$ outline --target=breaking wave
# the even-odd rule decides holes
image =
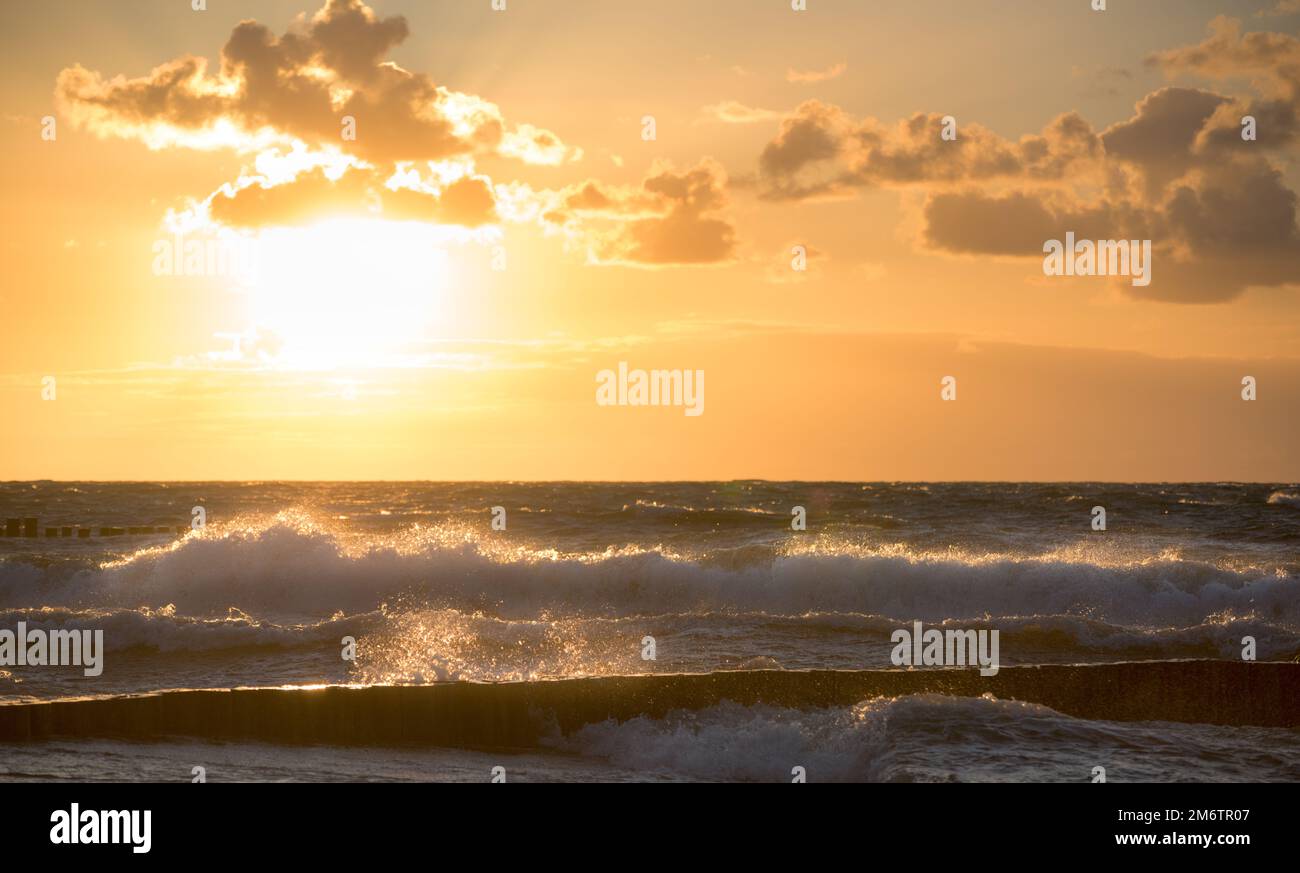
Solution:
[[[685,557],[660,549],[628,549],[595,554],[563,555],[428,532],[357,544],[329,532],[279,523],[256,529],[187,537],[179,542],[143,549],[120,561],[92,567],[59,563],[43,567],[12,560],[0,564],[0,608],[42,607],[173,610],[175,615],[227,620],[233,610],[259,621],[315,623],[334,615],[368,613],[393,600],[515,619],[555,616],[612,617],[722,611],[801,616],[824,613],[875,616],[896,621],[1071,615],[1109,624],[1151,628],[1183,628],[1248,619],[1293,628],[1300,624],[1299,580],[1278,569],[1235,570],[1167,555],[1135,560],[1091,560],[1071,554],[1041,556],[928,554],[829,546],[794,553],[754,547],[739,557]]]

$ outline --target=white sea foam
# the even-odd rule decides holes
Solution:
[[[792,615],[814,612],[856,613],[905,620],[979,619],[988,616],[1081,615],[1111,623],[1152,627],[1188,627],[1218,616],[1251,616],[1286,627],[1300,625],[1300,580],[1277,571],[1240,572],[1170,556],[1110,565],[1071,558],[992,556],[972,560],[959,556],[864,552],[775,554],[741,565],[689,560],[650,549],[568,557],[522,551],[506,555],[469,541],[453,545],[441,540],[357,549],[324,532],[274,525],[259,530],[190,538],[169,547],[143,550],[119,564],[61,575],[13,560],[0,565],[0,607],[54,606],[139,609],[173,606],[179,615],[224,619],[232,607],[260,620],[316,621],[340,612],[355,615],[403,595],[430,606],[473,609],[508,618],[529,618],[543,614],[612,617],[682,611],[737,610]]]
[[[1074,719],[1039,705],[994,699],[915,695],[864,701],[853,707],[807,710],[725,703],[697,711],[674,711],[659,719],[644,717],[593,724],[549,742],[557,748],[645,774],[676,774],[698,779],[734,781],[791,781],[793,768],[802,767],[808,782],[879,781],[993,781],[1032,778],[1053,781],[1090,781],[1093,767],[1102,761],[1114,781],[1163,780],[1175,773],[1194,772],[1206,779],[1242,778],[1247,773],[1270,773],[1269,778],[1286,778],[1280,771],[1300,772],[1300,746],[1292,731],[1157,723],[1121,724]],[[1239,743],[1243,734],[1268,745],[1266,752]]]
[[[1267,501],[1270,505],[1288,506],[1294,508],[1300,508],[1300,491],[1290,490],[1277,490],[1270,494]]]

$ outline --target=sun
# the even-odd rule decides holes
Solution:
[[[427,224],[362,218],[327,220],[303,227],[264,229],[257,239],[252,277],[246,284],[248,312],[258,336],[274,338],[276,365],[308,370],[399,365],[413,355],[445,315],[452,271],[440,229]]]

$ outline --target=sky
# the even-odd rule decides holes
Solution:
[[[807,0],[604,2],[597,0],[377,0],[133,1],[0,4],[0,167],[5,195],[0,294],[0,479],[234,479],[649,480],[680,479],[1300,481],[1300,225],[1300,3],[1287,0],[1088,0]],[[704,373],[699,415],[679,405],[602,404],[597,388],[618,367]],[[1067,238],[1149,245],[1148,275],[1048,275],[1044,245]]]

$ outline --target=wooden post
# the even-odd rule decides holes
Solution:
[[[28,517],[23,519],[24,530],[23,537],[38,537],[39,518]]]

